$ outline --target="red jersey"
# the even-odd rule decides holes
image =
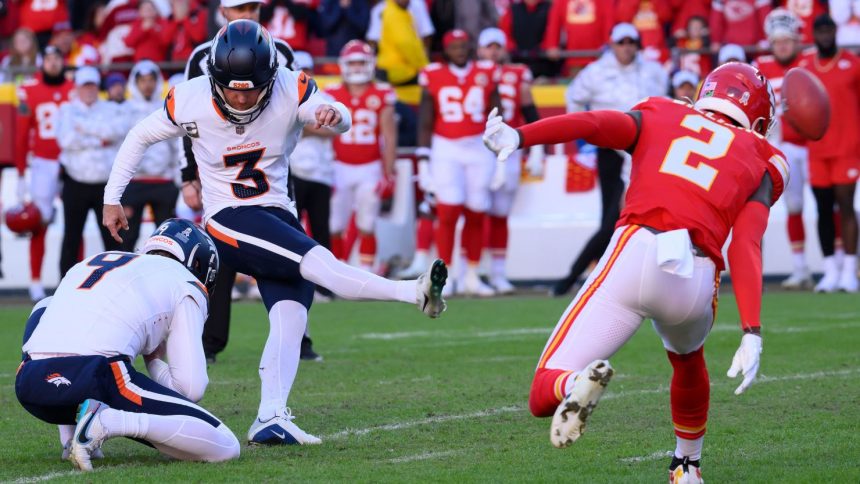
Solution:
[[[615,22],[614,2],[605,0],[553,0],[552,8],[549,15],[543,42],[544,50],[559,47],[563,31],[566,37],[566,44],[561,48],[568,50],[599,50],[605,45]],[[596,57],[578,58],[571,58],[566,61],[566,66],[584,66],[594,61]]]
[[[69,16],[65,0],[23,0],[20,4],[20,22],[22,27],[26,27],[37,33],[45,32],[49,32],[58,27],[63,28],[69,28]]]
[[[646,58],[662,63],[669,59],[669,52],[665,34],[665,24],[672,20],[672,7],[669,0],[616,0],[616,21],[632,23],[639,33]]]
[[[498,85],[498,90],[501,102],[503,119],[509,125],[516,128],[524,124],[524,119],[520,108],[522,105],[522,98],[521,94],[524,86],[529,86],[533,80],[531,72],[528,67],[522,64],[507,64],[500,67],[500,79]]]
[[[69,100],[69,94],[74,87],[73,81],[66,81],[59,85],[49,85],[44,83],[40,77],[24,82],[18,89],[19,107],[16,126],[16,163],[21,173],[26,168],[26,154],[32,151],[33,156],[56,161],[59,157],[60,150],[56,140],[56,127],[60,105]]]
[[[265,25],[270,34],[277,38],[284,40],[296,51],[308,49],[308,40],[309,36],[308,19],[298,20],[291,15],[287,7],[283,6],[275,6],[272,12],[272,17]],[[314,12],[319,6],[319,0],[293,0],[293,3],[303,5]]]
[[[773,55],[766,55],[758,58],[754,64],[768,80],[773,88],[776,100],[778,106],[781,105],[781,88],[783,83],[783,79],[788,70],[798,66],[800,61],[800,56],[795,57],[790,64],[786,65],[779,63]],[[805,145],[807,140],[794,130],[789,123],[784,120],[780,119],[781,131],[782,140],[788,142],[798,145]]]
[[[483,133],[490,102],[490,96],[499,80],[499,68],[491,61],[474,61],[461,69],[447,64],[432,63],[424,68],[419,75],[419,84],[427,90],[433,99],[435,107],[435,117],[434,134],[453,139],[479,135]]]
[[[380,126],[381,114],[384,108],[393,106],[396,101],[396,95],[392,88],[386,84],[381,84],[372,82],[361,95],[355,97],[351,95],[346,85],[339,84],[328,87],[326,92],[349,109],[352,117],[352,126],[350,130],[343,134],[334,138],[333,145],[336,160],[348,164],[363,164],[377,161],[381,159],[381,136]]]
[[[713,0],[709,25],[712,41],[722,44],[732,43],[742,45],[753,45],[765,39],[763,27],[764,21],[767,15],[771,10],[771,0]]]
[[[799,62],[800,66],[807,69],[820,79],[829,95],[831,115],[831,121],[827,131],[821,140],[807,142],[810,158],[843,157],[860,158],[860,107],[860,60],[856,55],[841,49],[833,59],[818,59],[815,50],[804,53]]]
[[[642,113],[640,133],[632,157],[631,180],[618,226],[633,224],[649,226],[659,230],[688,229],[693,243],[710,257],[721,271],[724,267],[721,250],[741,209],[758,188],[765,173],[770,174],[774,186],[773,201],[779,198],[788,180],[788,166],[783,155],[762,136],[752,131],[734,126],[696,110],[687,103],[663,98],[649,98],[632,108]]]

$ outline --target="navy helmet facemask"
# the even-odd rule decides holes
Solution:
[[[216,106],[228,121],[234,124],[242,125],[247,124],[257,119],[269,102],[278,67],[274,43],[268,31],[256,22],[242,19],[231,22],[220,30],[213,40],[207,64],[212,93]],[[228,104],[224,95],[224,89],[241,90],[252,90],[262,88],[255,105],[246,110],[237,110]]]

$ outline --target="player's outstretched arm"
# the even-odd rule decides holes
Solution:
[[[499,159],[505,160],[515,149],[538,145],[565,143],[577,139],[582,139],[589,143],[606,148],[624,150],[632,148],[637,139],[639,131],[638,113],[634,111],[629,113],[607,110],[575,113],[551,117],[525,125],[515,130],[503,122],[501,117],[495,109],[488,118],[484,135],[484,141],[488,148],[497,153]]]
[[[772,199],[773,184],[769,174],[765,174],[758,190],[747,202],[739,214],[733,226],[732,241],[728,250],[728,259],[742,327],[744,334],[727,375],[733,379],[741,372],[743,380],[736,390],[735,395],[744,392],[756,378],[762,346],[760,330],[761,322],[762,266],[761,242],[767,226],[769,211]]]

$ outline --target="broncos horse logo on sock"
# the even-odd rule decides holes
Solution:
[[[70,386],[71,384],[70,380],[63,376],[59,373],[53,373],[48,375],[45,379],[46,382],[53,384],[58,388],[63,385]]]

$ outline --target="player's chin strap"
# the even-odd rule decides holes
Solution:
[[[238,110],[229,105],[224,94],[223,88],[210,78],[210,82],[216,105],[221,112],[231,123],[241,125],[249,124],[257,118],[268,104],[273,90],[274,78],[266,85],[259,95],[257,100],[251,108],[244,110]]]

